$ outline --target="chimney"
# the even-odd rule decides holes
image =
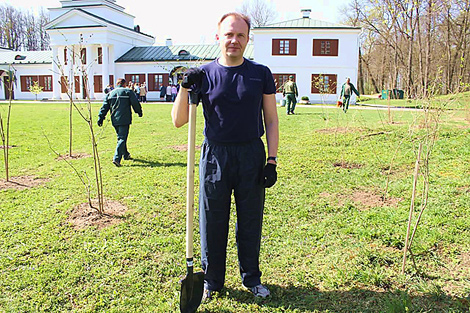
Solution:
[[[167,38],[166,41],[166,46],[172,46],[172,39],[171,38]]]
[[[140,26],[139,25],[135,25],[134,28],[135,31],[140,33]]]
[[[310,17],[311,9],[301,9],[302,17],[303,18],[308,18]]]

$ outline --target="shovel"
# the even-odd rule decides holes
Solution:
[[[194,178],[195,156],[195,133],[196,111],[198,100],[198,95],[190,91],[189,118],[188,141],[187,170],[187,199],[186,230],[186,254],[187,272],[186,276],[181,282],[180,305],[180,311],[183,313],[195,313],[200,304],[202,299],[204,287],[204,272],[193,273],[193,226],[194,204]]]

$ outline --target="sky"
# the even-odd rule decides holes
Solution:
[[[155,37],[155,44],[164,44],[167,38],[171,38],[174,45],[187,44],[207,44],[214,43],[218,20],[225,13],[234,11],[241,7],[244,0],[201,0],[197,1],[191,0],[158,1],[152,0],[116,0],[117,4],[125,8],[125,12],[135,16],[135,24],[140,26],[140,31]],[[348,1],[340,0],[266,0],[271,2],[278,13],[276,22],[299,18],[301,17],[300,9],[312,9],[310,18],[335,23],[339,22],[340,10]],[[60,0],[43,0],[39,1],[27,0],[0,0],[0,5],[6,3],[15,7],[37,12],[40,6],[47,8],[61,7]],[[32,2],[40,4],[38,6],[32,5]]]

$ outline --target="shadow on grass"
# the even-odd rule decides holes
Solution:
[[[136,158],[134,158],[132,159],[133,163],[129,165],[132,167],[168,167],[175,166],[186,167],[187,164],[185,163],[163,163],[156,161],[150,161],[142,159]]]
[[[440,312],[469,312],[470,304],[470,298],[457,298],[447,295],[442,292],[436,293],[429,293],[421,295],[410,295],[406,292],[400,290],[383,292],[364,289],[353,289],[346,291],[320,291],[314,287],[310,288],[292,286],[284,287],[269,285],[268,286],[271,291],[271,297],[266,299],[254,298],[249,291],[229,288],[224,288],[218,298],[223,298],[225,297],[237,302],[249,304],[257,304],[264,307],[270,307],[277,312],[282,312],[286,310],[298,312],[310,312],[316,310],[322,312],[419,312],[425,311]],[[204,308],[203,304],[200,308],[200,312],[233,312],[222,308],[216,310]]]

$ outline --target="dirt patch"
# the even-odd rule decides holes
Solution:
[[[383,195],[377,194],[373,192],[367,191],[355,191],[351,196],[351,200],[356,203],[361,205],[362,209],[368,209],[374,207],[385,207],[383,206],[392,207],[396,207],[401,200],[402,199],[396,198],[390,198],[390,197],[383,199]]]
[[[316,130],[317,132],[322,133],[328,134],[337,133],[347,133],[356,132],[360,132],[364,131],[364,129],[358,128],[337,127],[333,127],[335,128],[328,128]]]
[[[0,190],[9,189],[22,190],[32,188],[43,184],[49,181],[49,179],[42,178],[38,178],[33,176],[21,176],[19,177],[10,177],[9,181],[4,180],[6,179],[1,179],[0,182]]]
[[[84,153],[78,153],[76,154],[72,154],[72,156],[68,155],[60,155],[55,159],[59,161],[64,160],[73,160],[85,158],[91,157],[91,155]]]
[[[17,145],[9,145],[7,148],[9,149],[17,147]],[[0,149],[5,149],[5,146],[4,145],[0,145]]]
[[[188,150],[188,146],[189,145],[186,144],[182,145],[170,146],[170,148],[175,150],[178,151],[186,151]],[[197,145],[195,147],[196,150],[200,150],[201,146]]]
[[[105,200],[104,209],[105,214],[100,215],[96,209],[90,207],[88,203],[82,203],[71,210],[66,221],[76,230],[80,230],[89,227],[96,227],[100,229],[120,223],[123,219],[125,214],[128,210],[128,208],[119,202],[111,200]],[[93,206],[97,207],[98,205],[97,201],[92,201]]]
[[[356,163],[352,163],[341,161],[342,162],[337,162],[333,163],[334,168],[335,167],[338,167],[346,169],[359,169],[363,167],[364,165]]]
[[[359,210],[365,210],[369,209],[373,207],[396,207],[402,199],[398,198],[389,198],[384,199],[382,194],[376,193],[372,191],[358,190],[349,195],[339,194],[331,194],[327,192],[323,192],[319,194],[320,197],[329,199],[336,202],[340,206],[344,206],[347,201],[351,201],[354,202]]]

